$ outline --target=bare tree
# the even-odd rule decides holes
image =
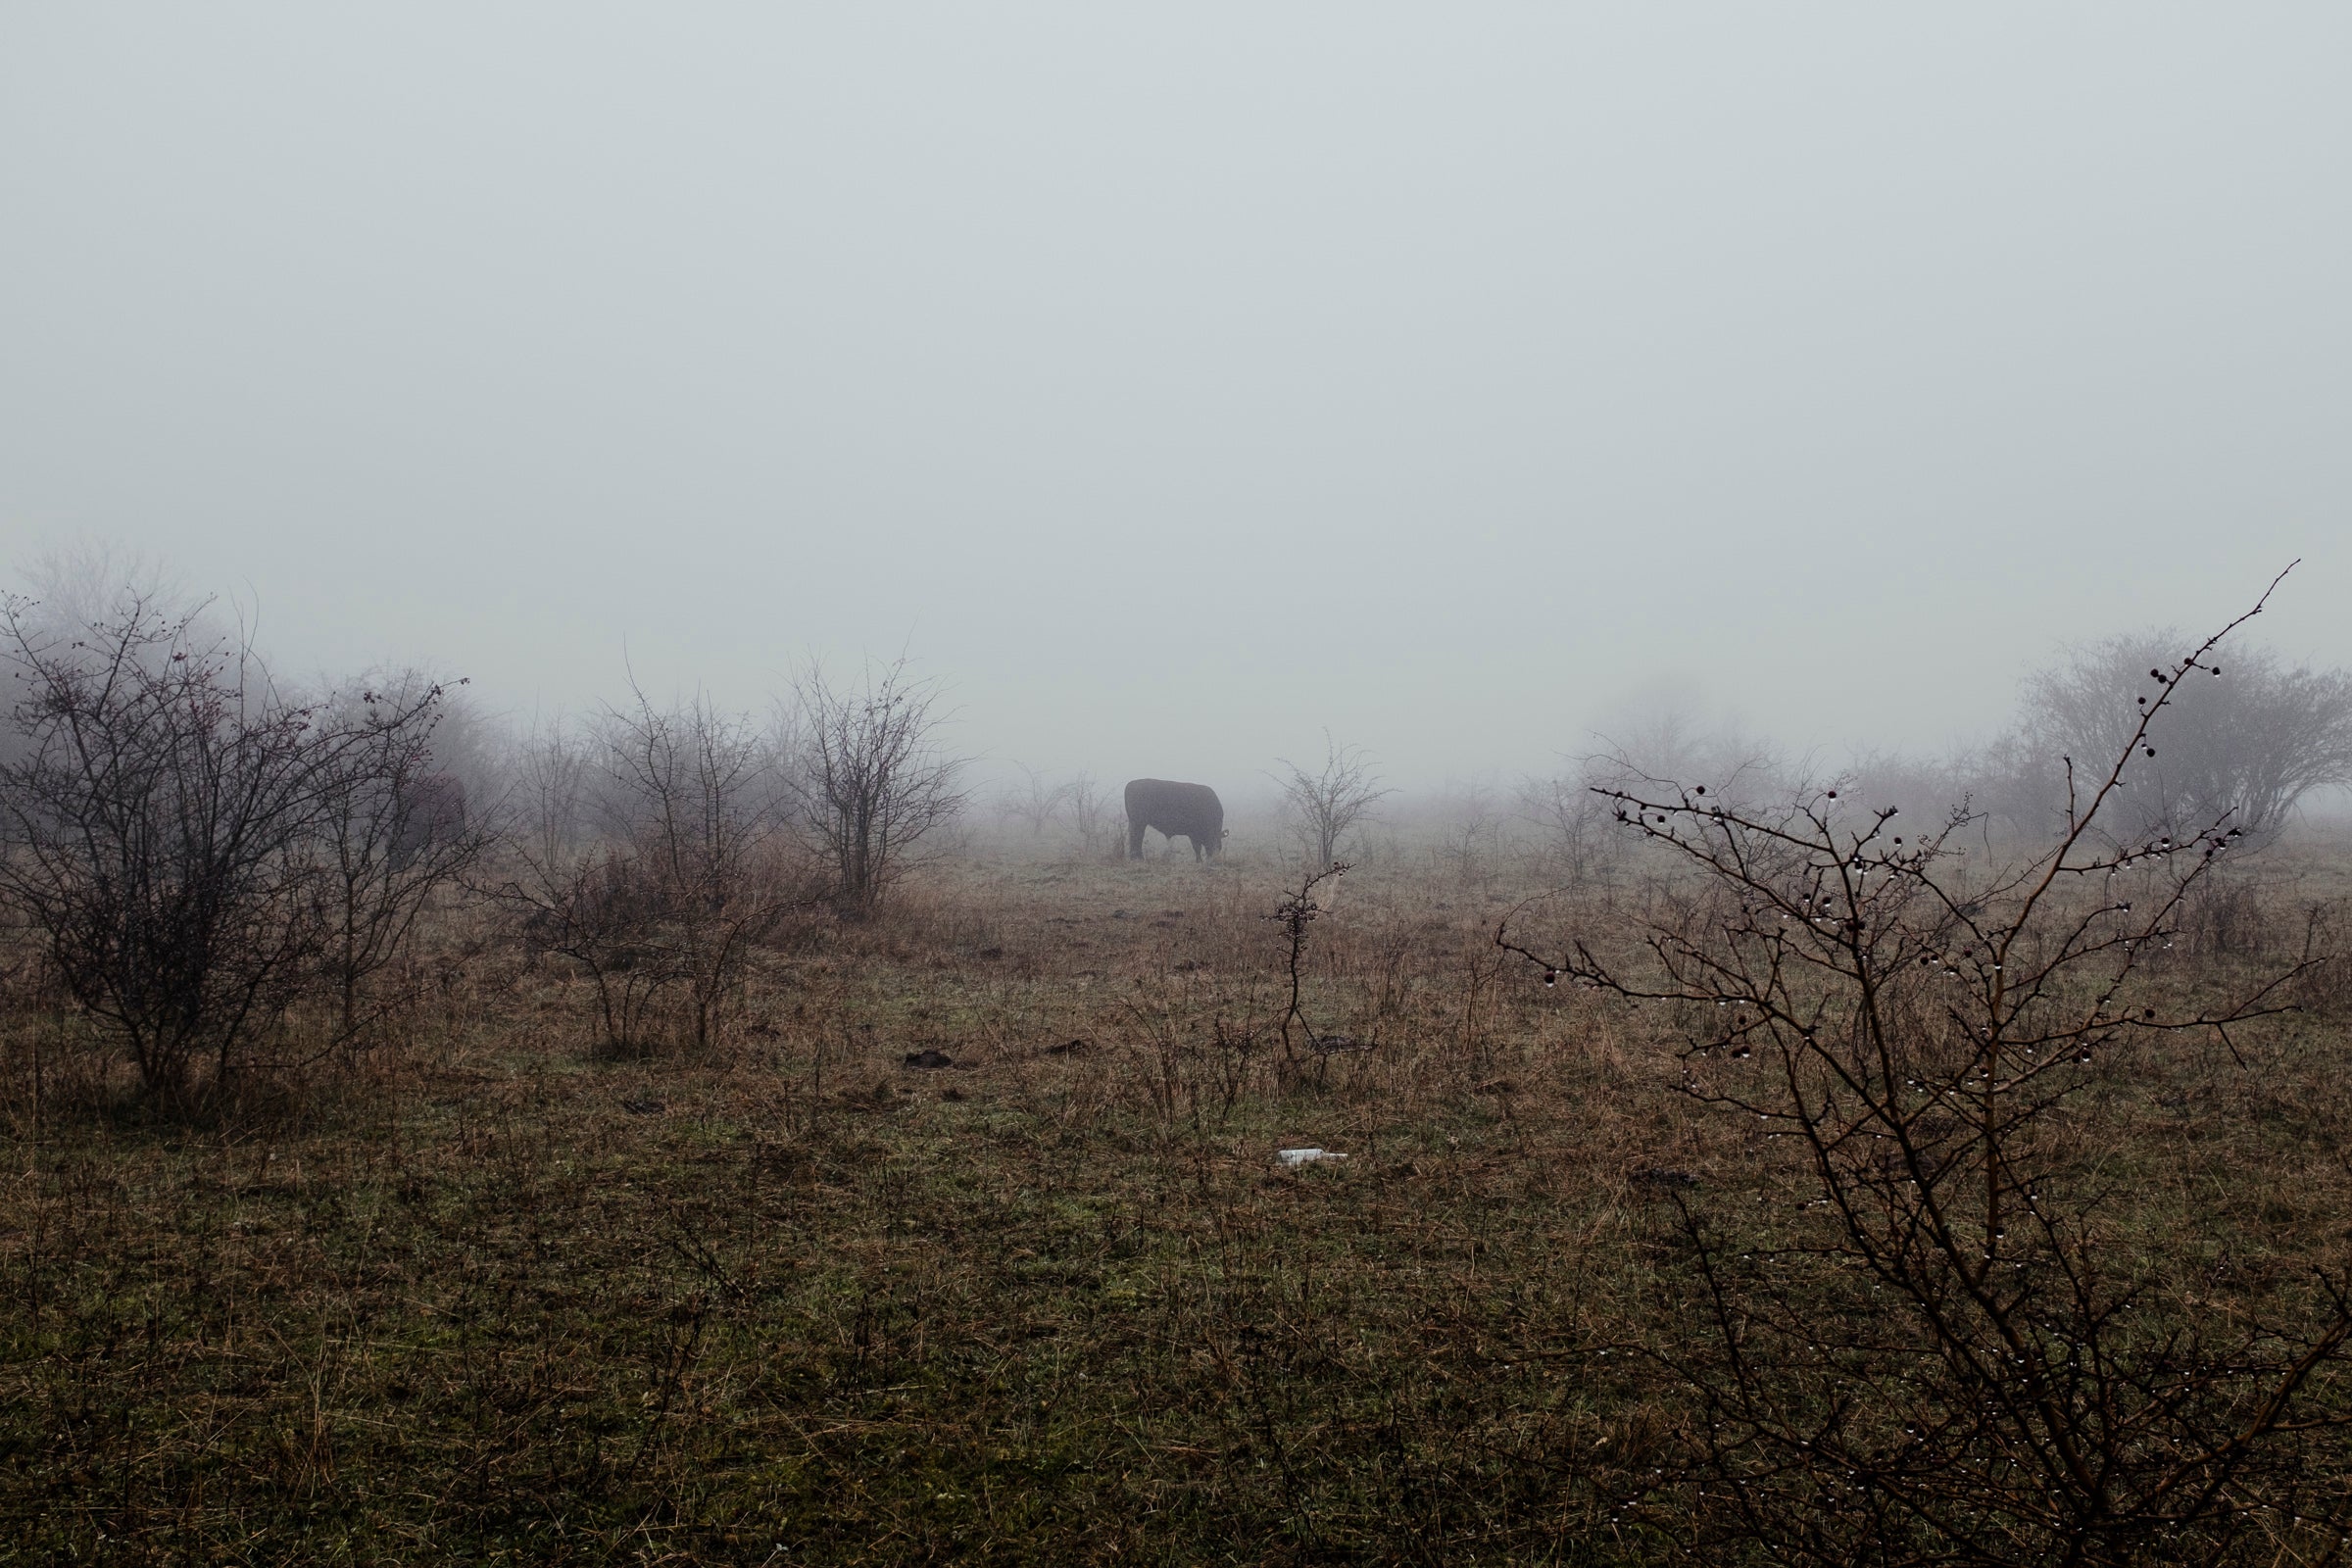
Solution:
[[[1825,789],[1779,809],[1721,804],[1704,787],[1603,791],[1619,823],[1684,863],[1690,882],[1661,891],[1638,951],[1619,956],[1580,939],[1543,957],[1498,928],[1495,942],[1560,979],[1664,1011],[1686,1034],[1684,1093],[1758,1133],[1757,1158],[1784,1153],[1809,1199],[1787,1216],[1746,1207],[1708,1216],[1677,1196],[1689,1267],[1680,1303],[1713,1335],[1659,1353],[1697,1398],[1684,1464],[1634,1479],[1626,1505],[1699,1559],[1802,1562],[2105,1563],[2321,1560],[2345,1539],[2343,1356],[2352,1336],[2352,1281],[2336,1273],[2233,1290],[2212,1281],[2206,1259],[2117,1256],[2123,1197],[2102,1173],[2089,1120],[2147,1043],[2167,1038],[2234,1053],[2241,1025],[2279,1010],[2291,969],[2225,990],[2172,985],[2153,963],[2196,886],[2244,841],[2226,824],[2111,850],[2097,831],[2185,683],[2211,678],[2220,634],[2157,665],[2163,683],[2094,768],[2071,773],[2061,841],[2016,866],[1973,867],[1955,852],[1959,812],[1906,831],[1893,806],[1862,807]]]
[[[356,985],[384,960],[415,908],[416,882],[384,877],[383,823],[400,770],[424,753],[445,692],[437,685],[350,705],[298,703],[279,695],[245,639],[202,635],[191,612],[172,613],[134,590],[110,613],[68,637],[22,598],[0,600],[0,657],[14,666],[16,757],[0,768],[0,896],[43,937],[49,960],[76,1003],[120,1039],[150,1094],[177,1102],[220,1085],[300,1001],[330,984],[345,1000],[330,1046],[359,1026]],[[357,847],[354,875],[343,877],[339,850]]]
[[[1715,800],[1759,801],[1783,793],[1789,767],[1777,747],[1726,714],[1709,718],[1694,687],[1669,682],[1618,706],[1595,736],[1599,746],[1580,760],[1576,774],[1589,786],[1616,787],[1667,780],[1708,783]]]
[[[1114,818],[1111,800],[1106,790],[1091,771],[1080,771],[1064,786],[1069,817],[1083,856],[1092,856],[1106,853],[1118,843],[1121,825]]]
[[[2074,651],[2066,662],[2028,679],[2021,726],[2026,750],[2042,760],[2035,790],[2044,831],[2054,831],[2066,808],[2065,759],[2106,758],[2135,729],[2142,710],[2161,699],[2164,715],[2143,737],[2108,815],[2108,828],[2126,838],[2188,834],[2224,816],[2258,842],[2274,836],[2298,802],[2314,789],[2352,782],[2352,672],[2285,665],[2270,650],[2240,647],[2227,662],[2180,678],[2170,672],[2170,652],[2185,642],[2177,632],[2154,631],[2116,637]]]
[[[1026,822],[1031,828],[1033,837],[1041,837],[1048,826],[1060,814],[1070,799],[1070,783],[1052,784],[1036,770],[1025,764],[1017,764],[1023,777],[1018,786],[1008,788],[999,795],[999,805],[1005,813]]]
[[[1544,873],[1572,886],[1606,879],[1616,862],[1617,842],[1610,830],[1612,813],[1605,801],[1596,794],[1592,779],[1582,771],[1524,779],[1518,793],[1519,814],[1538,829],[1538,851]]]
[[[615,791],[610,833],[643,874],[651,902],[661,912],[667,955],[683,978],[694,1044],[707,1047],[714,1036],[718,1008],[737,989],[748,946],[767,936],[783,916],[806,903],[806,893],[789,871],[772,782],[777,762],[748,719],[720,713],[702,697],[663,713],[636,692],[631,709],[610,710],[602,727],[603,750]]]
[[[1611,813],[1599,792],[1667,779],[1708,782],[1712,800],[1764,800],[1784,791],[1788,767],[1778,748],[1725,716],[1709,717],[1696,689],[1687,683],[1665,682],[1617,705],[1594,734],[1595,750],[1567,760],[1564,771],[1524,780],[1518,793],[1520,815],[1539,829],[1542,856],[1551,873],[1572,884],[1612,884],[1626,858],[1626,846],[1612,831]]]
[[[792,779],[802,825],[832,869],[836,909],[847,918],[862,918],[874,912],[897,880],[914,864],[925,840],[954,821],[968,802],[961,781],[967,762],[943,751],[939,735],[947,720],[937,683],[909,678],[904,658],[878,669],[870,666],[858,687],[837,686],[812,664],[795,684],[801,723],[801,754]]]
[[[1483,884],[1491,879],[1501,860],[1506,844],[1507,814],[1499,808],[1494,780],[1491,775],[1448,780],[1441,791],[1421,799],[1417,824],[1434,832],[1437,841],[1433,849],[1433,863],[1464,884]]]
[[[683,1034],[698,1048],[717,1040],[724,1007],[739,994],[749,953],[810,900],[786,839],[776,784],[778,758],[748,718],[722,713],[701,696],[663,710],[633,687],[630,707],[609,710],[577,738],[559,728],[541,739],[525,777],[525,827],[513,848],[513,873],[488,891],[522,916],[526,937],[581,965],[596,989],[609,1046],[619,1052],[643,1052],[655,1044],[665,1017],[683,1016]]]
[[[1326,759],[1318,771],[1311,773],[1287,759],[1278,759],[1286,772],[1275,775],[1296,828],[1312,848],[1315,865],[1333,864],[1342,840],[1391,790],[1379,787],[1378,778],[1358,747],[1338,745],[1326,729]]]
[[[679,967],[656,941],[661,914],[627,852],[605,841],[599,828],[608,819],[606,779],[598,737],[560,717],[540,725],[522,745],[516,770],[513,831],[497,876],[479,889],[515,917],[518,936],[527,947],[570,960],[587,977],[595,993],[608,1048],[619,1054],[645,1054],[658,1043],[659,1003],[681,976]]]
[[[44,646],[63,657],[98,658],[89,643],[91,628],[116,618],[125,604],[135,598],[151,614],[186,624],[189,637],[209,634],[210,603],[188,592],[161,563],[149,555],[91,538],[50,545],[9,564],[29,592],[13,602],[14,635]],[[0,725],[0,763],[22,762],[30,739],[18,726]]]
[[[118,615],[127,595],[137,596],[156,612],[175,620],[199,621],[207,606],[202,596],[190,593],[162,561],[147,552],[93,538],[82,538],[38,549],[29,559],[17,564],[20,576],[30,592],[18,606],[28,627],[39,633],[73,638]]]

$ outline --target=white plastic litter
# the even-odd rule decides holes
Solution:
[[[1311,1162],[1347,1159],[1348,1155],[1341,1152],[1331,1152],[1318,1148],[1278,1150],[1276,1157],[1285,1166],[1296,1167]]]

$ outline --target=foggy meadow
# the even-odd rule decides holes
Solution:
[[[11,1250],[18,1515],[41,1549],[176,1553],[188,1540],[336,1540],[375,1553],[817,1555],[1199,1553],[1214,1543],[1389,1557],[1404,1540],[1517,1556],[1575,1541],[1630,1559],[1788,1544],[1859,1558],[1916,1541],[2040,1556],[2074,1540],[2117,1561],[2330,1548],[2340,1499],[2342,1087],[2352,859],[2323,803],[2352,775],[2352,676],[2290,665],[2242,635],[2125,634],[2081,646],[2024,684],[2012,725],[1978,747],[1925,760],[1873,751],[1835,768],[1679,705],[1638,710],[1555,773],[1406,793],[1337,737],[1225,789],[982,766],[939,681],[900,659],[844,675],[810,663],[760,712],[647,693],[522,722],[416,667],[313,682],[282,675],[231,619],[87,552],[50,557],[9,605],[7,1115],[19,1161]]]
[[[0,1562],[2325,1564],[2352,1543],[2352,622],[2343,17],[2290,5],[2251,24],[2193,13],[1254,12],[309,11],[265,5],[0,22]]]

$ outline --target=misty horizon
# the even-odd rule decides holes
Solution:
[[[491,713],[581,709],[639,683],[755,709],[811,656],[840,672],[900,655],[947,685],[957,746],[997,770],[1205,779],[1246,795],[1277,759],[1318,757],[1326,729],[1404,789],[1550,772],[1660,693],[1831,762],[1869,745],[1930,754],[1989,735],[2063,644],[2164,623],[2197,635],[2235,614],[2290,558],[2304,561],[2254,633],[2291,662],[2350,663],[2346,354],[2350,108],[2333,79],[2352,21],[2319,6],[2268,12],[2264,30],[2194,12],[1426,15],[1392,7],[1125,18],[1048,8],[898,17],[425,8],[368,18],[258,5],[184,13],[16,12],[1,59],[0,563],[93,539],[167,562],[188,588],[249,603],[281,666],[339,673],[392,662],[464,675]]]

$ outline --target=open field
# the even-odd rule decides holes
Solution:
[[[21,969],[6,1016],[0,1264],[0,1562],[1625,1562],[1660,1560],[1703,1538],[1690,1367],[1711,1352],[1686,1214],[1738,1245],[1809,1235],[1818,1181],[1769,1131],[1679,1095],[1688,1019],[1543,980],[1492,943],[1538,874],[1411,851],[1352,873],[1309,945],[1305,1017],[1366,1049],[1281,1055],[1283,868],[978,858],[945,863],[870,925],[813,924],[758,959],[715,1047],[622,1059],[599,1049],[587,988],[559,961],[476,939],[476,911],[442,908],[407,967],[418,998],[371,1049],[250,1085],[238,1103],[192,1124],[147,1115]],[[2067,1159],[2111,1189],[2098,1245],[2147,1281],[2156,1319],[2208,1321],[2298,1307],[2309,1273],[2352,1258],[2343,973],[2325,964],[2300,981],[2307,1010],[2241,1033],[2238,1060],[2201,1038],[2157,1036],[2071,1100]],[[2282,848],[2191,909],[2159,978],[2188,992],[2343,933],[2347,878],[2332,845]],[[1641,881],[1545,903],[1525,929],[1610,937],[1646,894]],[[2244,1561],[2326,1561],[2341,1541],[2282,1520]],[[1277,1149],[1345,1151],[1347,1161],[1284,1169]],[[2341,1476],[2323,1444],[2319,1493]]]
[[[1279,1568],[2352,1568],[2352,3],[2201,6],[623,5],[237,2],[0,8],[0,1568],[899,1568],[909,1564]]]

